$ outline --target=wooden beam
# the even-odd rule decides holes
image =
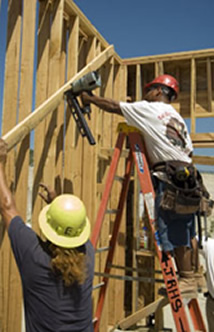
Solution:
[[[191,133],[191,137],[192,141],[196,143],[199,142],[214,142],[214,133]]]
[[[211,112],[212,112],[212,75],[211,66],[211,62],[210,58],[207,58],[207,86],[208,102],[208,111]]]
[[[58,90],[35,110],[21,122],[6,134],[2,137],[8,144],[8,151],[13,147],[19,142],[33,129],[51,112],[55,110],[64,96],[64,92],[69,89],[73,81],[78,79],[87,73],[96,70],[102,66],[106,61],[114,55],[114,50],[113,46],[110,46],[105,50],[98,56],[94,59],[71,79]]]
[[[191,73],[190,90],[191,88],[190,95],[190,108],[191,126],[191,132],[194,133],[196,129],[195,111],[196,101],[196,69],[195,58],[192,58],[191,61]]]
[[[137,65],[136,68],[136,101],[138,101],[142,100],[142,84],[141,69],[141,65]]]
[[[195,156],[197,155],[193,156],[193,162],[194,164],[209,165],[213,166],[214,164],[214,157],[212,156]]]
[[[194,149],[195,148],[214,148],[214,142],[195,142],[195,143],[193,142]]]
[[[153,63],[159,61],[174,61],[172,62],[183,60],[189,60],[193,58],[193,57],[196,59],[208,57],[214,57],[214,48],[212,49],[208,49],[197,51],[181,52],[177,53],[173,53],[161,55],[156,55],[139,57],[126,59],[123,60],[123,64],[128,65],[140,64]],[[214,61],[214,59],[211,60]]]
[[[38,24],[39,26],[38,30],[37,51],[37,58],[36,89],[36,108],[43,103],[48,99],[48,88],[49,60],[50,38],[50,31],[51,9],[51,4],[43,1],[39,6]],[[41,199],[38,194],[39,187],[39,183],[42,182],[44,165],[47,154],[46,149],[44,151],[44,145],[40,143],[45,141],[45,146],[48,146],[47,139],[45,136],[46,124],[44,120],[35,130],[34,135],[34,160],[33,177],[32,200],[32,209],[31,218],[32,228],[39,234],[40,231],[38,223],[38,215],[42,208],[44,203]]]
[[[123,329],[126,329],[131,326],[138,322],[140,320],[148,316],[153,313],[157,310],[166,305],[169,303],[167,297],[161,297],[152,303],[140,309],[133,314],[120,321],[118,324],[119,327]]]
[[[4,92],[4,98],[2,122],[2,133],[5,133],[16,125],[16,115],[19,86],[20,70],[20,57],[22,12],[23,0],[18,0],[16,1],[10,1],[10,5],[8,5],[7,36],[7,43],[5,63]],[[3,240],[0,255],[1,268],[0,277],[0,311],[1,331],[12,331],[10,326],[14,324],[16,330],[19,331],[21,327],[21,300],[20,302],[21,294],[20,285],[18,272],[14,258],[12,254],[10,242],[7,233]],[[8,155],[7,162],[6,175],[9,187],[14,191],[15,177],[15,151]],[[14,304],[16,301],[16,308],[14,312]]]
[[[213,118],[214,116],[214,112],[210,113],[212,112],[205,112],[207,113],[203,112],[205,113],[199,112],[201,113],[196,113],[195,117],[198,118]]]

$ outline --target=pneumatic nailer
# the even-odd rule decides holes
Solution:
[[[84,91],[88,92],[90,94],[92,90],[96,88],[101,86],[101,79],[97,71],[92,71],[85,75],[81,78],[80,79],[73,82],[71,86],[71,89],[67,90],[65,93],[70,110],[73,116],[79,130],[80,134],[84,137],[86,136],[90,144],[92,145],[96,144],[96,143],[85,118],[84,116],[86,113],[88,117],[90,120],[90,114],[91,110],[89,105],[82,107],[80,107],[77,97],[78,96]]]

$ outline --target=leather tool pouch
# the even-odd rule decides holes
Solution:
[[[162,198],[160,205],[164,210],[169,210],[179,214],[191,214],[196,213],[199,209],[200,205],[201,197],[200,193],[189,192],[185,192],[180,190],[177,190],[170,185],[167,185]]]
[[[200,174],[193,165],[175,160],[176,161],[169,161],[162,163],[156,165],[153,170],[156,171],[161,171],[165,172],[167,177],[166,186],[160,205],[164,210],[169,210],[179,214],[191,214],[195,213],[200,210],[201,199],[203,195],[202,190],[203,183],[202,178]]]

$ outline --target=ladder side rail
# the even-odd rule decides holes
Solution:
[[[119,133],[117,141],[115,147],[110,167],[106,181],[106,183],[101,202],[97,215],[96,221],[93,230],[91,238],[92,245],[96,248],[99,237],[101,231],[102,225],[108,202],[114,178],[117,168],[122,149],[123,143],[124,143],[125,135],[124,133]]]
[[[198,299],[194,298],[188,303],[188,305],[194,328],[195,331],[201,331],[206,332],[206,328],[202,314],[197,300]]]
[[[170,254],[166,253],[162,253],[160,246],[157,241],[158,239],[156,235],[155,222],[155,195],[150,174],[149,169],[145,155],[143,146],[142,139],[139,133],[134,132],[130,132],[129,135],[130,144],[136,166],[142,192],[144,196],[145,201],[145,205],[149,220],[149,222],[154,240],[156,252],[159,259],[166,288],[174,319],[177,330],[177,332],[191,332],[189,325],[183,302],[179,288],[175,270],[172,261]]]
[[[120,194],[120,197],[117,208],[118,212],[115,218],[114,225],[110,242],[109,251],[106,259],[106,263],[104,271],[105,274],[109,274],[111,270],[111,265],[112,263],[118,236],[120,226],[124,207],[127,195],[129,184],[130,182],[131,172],[133,165],[133,157],[131,152],[131,150],[127,159],[125,174],[123,183]],[[104,284],[100,290],[99,295],[98,302],[95,315],[96,319],[94,323],[94,332],[98,332],[99,330],[100,318],[101,316],[104,303],[105,296],[108,284],[109,279],[106,275],[102,280]],[[110,169],[109,172],[110,174]]]

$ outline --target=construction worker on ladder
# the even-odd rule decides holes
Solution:
[[[76,196],[68,194],[64,194],[57,196],[44,185],[41,186],[45,189],[45,194],[41,193],[41,195],[48,204],[41,211],[39,217],[39,225],[42,232],[47,241],[43,241],[33,230],[24,223],[16,207],[15,201],[6,181],[5,170],[5,166],[7,154],[7,144],[0,138],[0,211],[6,228],[7,228],[12,248],[20,274],[22,282],[24,302],[26,332],[66,331],[93,332],[92,315],[92,299],[91,295],[94,271],[94,250],[89,240],[90,234],[90,223],[86,215],[86,210],[82,201]]]
[[[179,85],[176,79],[170,75],[161,75],[146,85],[144,89],[144,100],[136,102],[120,102],[107,98],[105,98],[83,92],[81,95],[82,103],[86,105],[91,103],[108,112],[118,114],[124,116],[128,124],[137,128],[142,133],[147,153],[148,161],[151,169],[160,162],[177,161],[184,163],[184,165],[191,165],[193,148],[190,136],[186,125],[180,114],[169,104],[177,98],[179,91]],[[161,207],[161,203],[167,180],[165,170],[153,172],[154,185],[156,192],[156,215],[160,241],[163,251],[172,253],[175,257],[179,274],[179,285],[182,295],[189,294],[196,297],[197,293],[197,283],[202,282],[204,280],[202,275],[193,270],[191,241],[195,242],[195,228],[194,213],[178,213],[174,211],[165,210]],[[189,171],[185,166],[186,176]]]

